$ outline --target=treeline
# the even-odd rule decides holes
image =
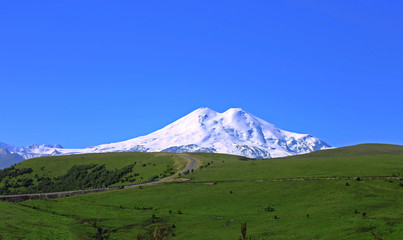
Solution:
[[[121,169],[107,170],[105,165],[90,164],[88,165],[78,165],[72,167],[65,175],[52,179],[48,177],[38,178],[38,185],[33,187],[34,192],[52,192],[74,190],[81,189],[106,187],[119,182],[124,176],[132,171],[134,167],[134,164],[129,165]]]
[[[12,178],[18,177],[28,173],[33,173],[32,169],[17,169],[13,167],[0,171],[0,182],[4,180],[3,185],[0,189],[0,194],[14,194],[37,193],[53,192],[95,188],[107,187],[116,183],[126,181],[133,182],[137,180],[132,177],[138,176],[138,174],[134,174],[127,176],[127,174],[132,172],[135,165],[135,163],[127,166],[121,169],[107,170],[105,165],[92,164],[86,165],[76,165],[69,169],[67,173],[62,176],[53,178],[47,177],[39,177],[36,174],[33,178],[27,177],[23,177],[13,182],[10,182]]]
[[[23,168],[21,169],[15,168],[14,164],[12,167],[6,168],[2,170],[0,170],[0,182],[4,181],[2,180],[8,178],[13,178],[26,174],[31,173],[33,172],[32,168]]]

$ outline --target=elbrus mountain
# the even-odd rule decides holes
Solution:
[[[178,153],[185,152],[199,152],[222,153],[237,155],[253,158],[275,158],[311,152],[328,148],[331,148],[328,144],[321,140],[308,134],[303,134],[295,133],[283,130],[247,112],[240,108],[231,108],[222,113],[217,112],[208,108],[200,108],[196,110],[163,128],[147,135],[120,142],[107,144],[81,149],[65,149],[58,145],[33,145],[26,147],[17,147],[12,145],[0,143],[0,148],[6,148],[10,154],[17,154],[25,159],[44,156],[86,153],[115,152],[174,152]]]

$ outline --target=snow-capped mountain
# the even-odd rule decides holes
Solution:
[[[310,152],[331,147],[328,144],[311,135],[294,133],[282,130],[267,122],[239,108],[233,108],[229,109],[222,114],[208,108],[200,108],[161,129],[148,135],[139,137],[125,141],[116,143],[106,144],[84,149],[57,149],[63,154],[98,152],[129,151],[154,152],[204,152],[223,153],[239,155],[254,158],[271,158],[280,157]]]
[[[26,159],[45,156],[59,155],[60,153],[55,149],[62,149],[62,145],[39,145],[35,144],[25,147],[19,147],[11,144],[7,144],[0,141],[0,169],[10,166],[14,164],[22,161]]]
[[[62,146],[58,144],[54,145],[46,144],[41,145],[33,144],[25,147],[21,147],[6,143],[0,142],[0,149],[7,149],[8,152],[11,153],[20,155],[23,159],[35,158],[36,157],[46,156],[57,155],[61,153],[58,153],[57,149],[62,149],[63,147]]]
[[[294,133],[282,130],[271,124],[239,108],[232,108],[222,113],[217,112],[208,108],[200,108],[159,130],[147,135],[120,142],[100,145],[83,149],[65,149],[58,145],[31,145],[27,147],[18,147],[8,144],[0,143],[0,148],[5,148],[11,153],[16,153],[20,155],[25,159],[42,156],[102,152],[125,152],[129,151],[152,152],[201,152],[224,153],[244,156],[252,158],[272,158],[304,153],[325,149],[330,147],[328,144],[315,137],[308,134],[304,134]]]

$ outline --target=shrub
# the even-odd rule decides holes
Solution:
[[[246,240],[247,229],[247,225],[246,222],[242,222],[244,223],[241,223],[241,237],[238,239],[242,240]]]

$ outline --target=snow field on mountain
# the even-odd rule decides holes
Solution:
[[[289,132],[278,128],[272,124],[265,121],[247,112],[240,108],[231,108],[222,113],[217,112],[208,108],[200,108],[161,129],[147,135],[120,142],[99,145],[82,149],[65,149],[58,145],[33,145],[26,147],[17,147],[10,145],[0,143],[0,147],[6,147],[10,152],[21,154],[25,159],[42,156],[102,152],[126,152],[130,151],[149,152],[207,152],[224,153],[244,156],[252,158],[274,158],[310,152],[325,149],[330,147],[328,144],[315,137],[308,134],[302,134]]]

